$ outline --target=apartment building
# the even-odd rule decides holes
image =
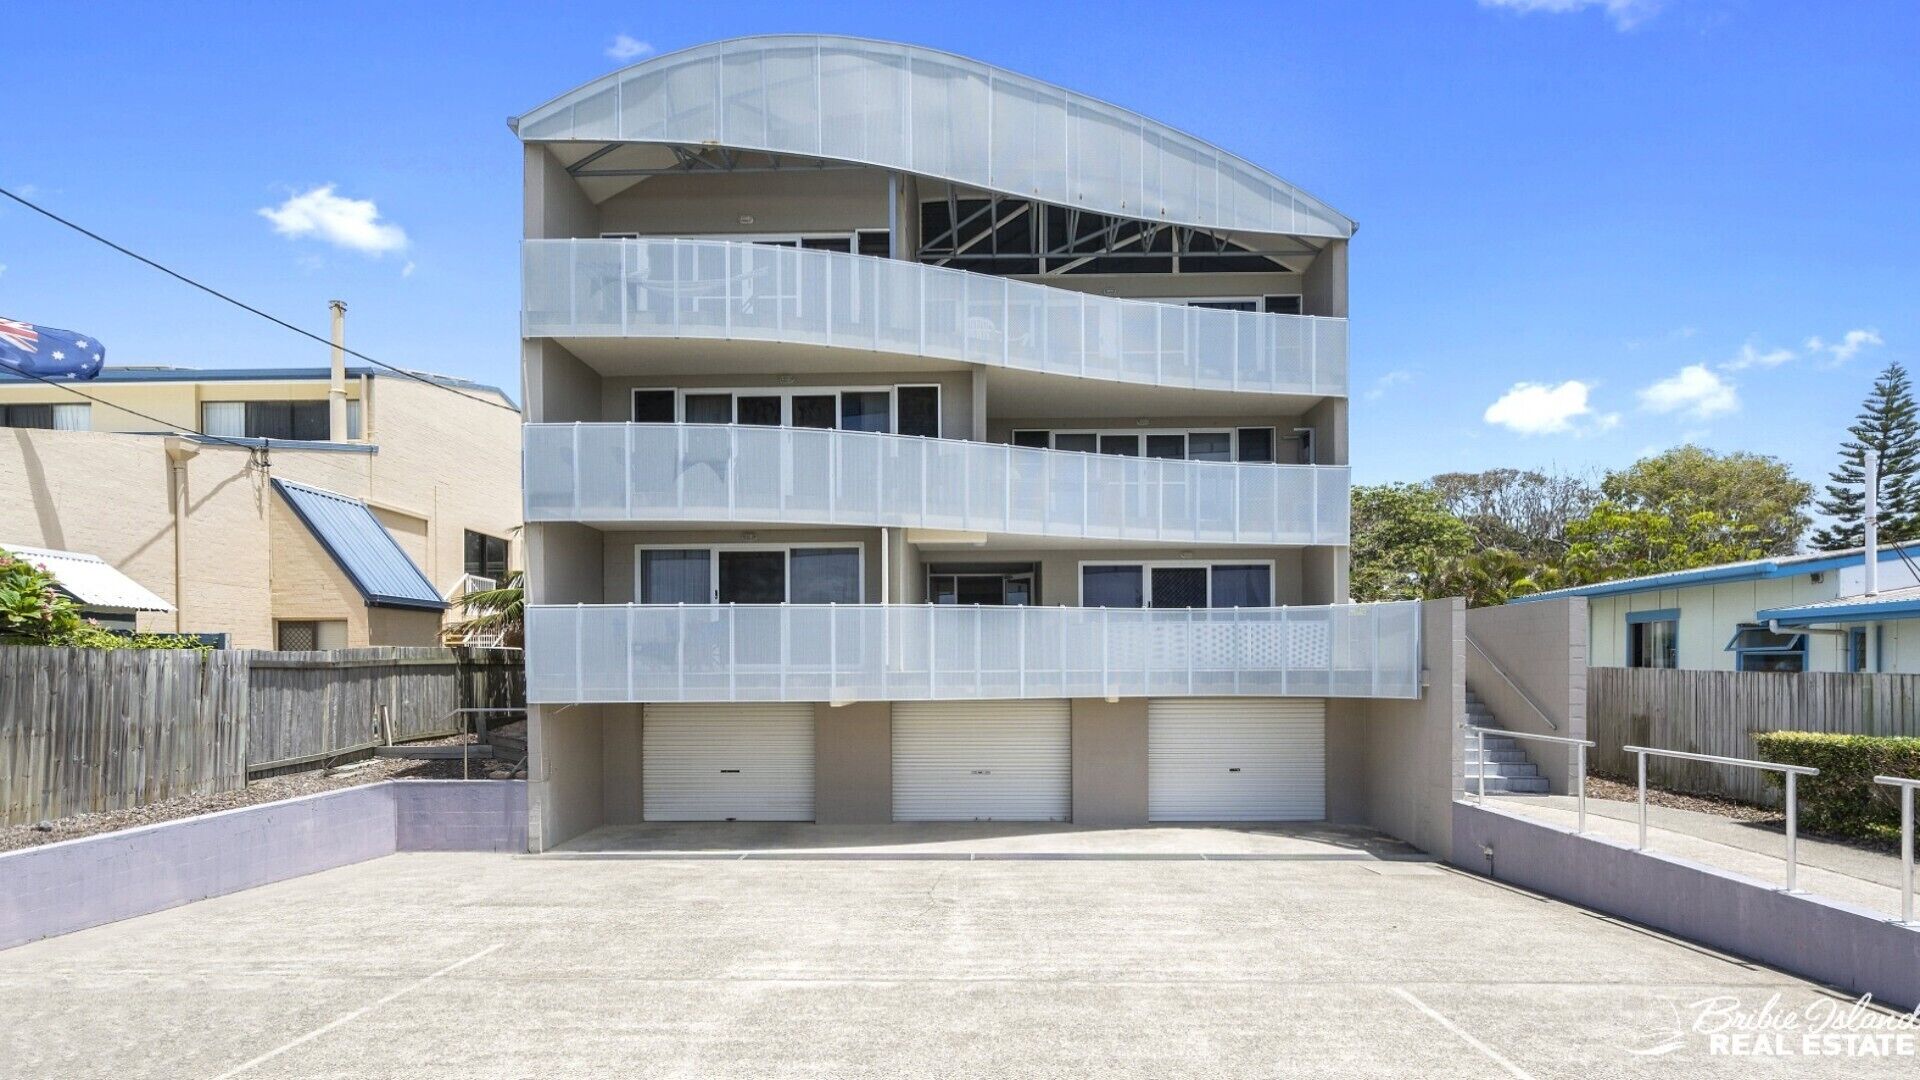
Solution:
[[[520,416],[511,397],[498,389],[444,376],[415,379],[378,369],[345,368],[339,383],[345,405],[336,430],[329,399],[334,373],[326,367],[229,370],[115,367],[78,386],[88,397],[45,383],[0,375],[0,545],[73,554],[59,566],[78,566],[95,557],[165,602],[110,613],[125,628],[198,633],[235,648],[300,649],[439,644],[453,597],[518,565]]]
[[[513,121],[524,151],[523,333],[534,847],[551,846],[600,825],[679,820],[1016,821],[1322,820],[1355,764],[1366,704],[1421,696],[1420,607],[1347,603],[1349,524],[1347,262],[1353,223],[1311,195],[1227,151],[1117,106],[974,61],[920,47],[833,37],[779,36],[725,41],[647,60],[571,91]]]

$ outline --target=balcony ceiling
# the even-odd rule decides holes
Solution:
[[[921,47],[843,37],[794,35],[744,38],[704,45],[641,62],[583,85],[510,122],[524,142],[587,144],[563,156],[577,177],[592,174],[597,198],[635,182],[635,171],[672,165],[678,156],[668,146],[728,148],[823,161],[864,164],[1128,218],[1204,228],[1341,239],[1353,233],[1354,222],[1294,185],[1210,143],[1115,105],[973,60]],[[614,164],[603,160],[626,143],[660,144],[666,158]]]

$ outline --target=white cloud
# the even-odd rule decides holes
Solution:
[[[261,208],[258,213],[269,220],[278,234],[295,238],[317,238],[336,246],[375,256],[404,249],[409,240],[400,226],[381,219],[374,201],[346,198],[335,194],[335,184],[327,184],[291,196],[278,207]]]
[[[1741,405],[1735,387],[1703,363],[1684,367],[1670,377],[1658,381],[1640,390],[1638,396],[1643,408],[1660,414],[1677,413],[1699,420],[1737,411]]]
[[[1731,360],[1721,365],[1723,371],[1738,371],[1756,367],[1771,369],[1779,366],[1794,359],[1797,355],[1791,350],[1783,348],[1763,351],[1750,342],[1741,347],[1740,352]]]
[[[1848,330],[1839,342],[1827,343],[1817,336],[1807,338],[1805,346],[1810,353],[1828,353],[1831,358],[1828,364],[1835,366],[1849,362],[1864,348],[1883,346],[1884,342],[1877,330],[1869,328]]]
[[[650,54],[656,51],[650,43],[634,38],[627,34],[621,33],[616,35],[611,44],[606,48],[605,53],[609,58],[620,61],[626,61]]]
[[[1407,370],[1391,370],[1379,376],[1365,394],[1366,400],[1379,400],[1393,387],[1413,381],[1414,373]]]
[[[1569,380],[1554,386],[1540,383],[1518,382],[1484,411],[1483,419],[1487,424],[1504,427],[1523,436],[1571,433],[1582,434],[1610,429],[1619,423],[1618,414],[1595,415],[1589,400],[1593,384],[1577,380]]]
[[[403,278],[411,277],[416,268],[415,262],[409,259],[402,268],[401,273]]]
[[[1507,9],[1524,14],[1540,13],[1553,14],[1575,13],[1591,8],[1601,9],[1619,31],[1630,30],[1659,12],[1663,0],[1478,0],[1482,7]]]

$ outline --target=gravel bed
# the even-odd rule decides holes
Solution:
[[[75,815],[46,822],[47,830],[32,824],[0,826],[0,851],[8,851],[251,805],[256,805],[392,779],[461,779],[462,764],[458,759],[429,761],[402,759],[374,758],[341,775],[331,775],[329,770],[311,770],[250,781],[244,789],[213,794],[185,796],[127,809]],[[475,758],[468,763],[468,776],[483,780],[492,772],[525,767],[517,762]],[[409,745],[456,745],[464,738],[459,736]]]
[[[1648,800],[1650,805],[1700,812],[1741,821],[1784,823],[1784,813],[1777,809],[1758,806],[1721,797],[1684,794],[1662,790],[1649,785]],[[1587,781],[1587,795],[1592,798],[1629,802],[1637,801],[1637,787],[1635,783],[1589,774]]]

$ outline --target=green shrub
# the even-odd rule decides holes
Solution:
[[[1819,768],[1820,775],[1798,779],[1800,825],[1809,830],[1865,839],[1891,840],[1899,837],[1899,789],[1872,782],[1876,774],[1920,779],[1920,738],[1875,736],[1786,731],[1756,734],[1757,753],[1762,760]],[[1767,773],[1770,784],[1783,788],[1783,775]]]
[[[76,605],[57,588],[55,578],[47,570],[0,549],[0,645],[143,649],[207,648],[199,639],[162,634],[144,633],[125,635],[107,631],[82,615]]]

